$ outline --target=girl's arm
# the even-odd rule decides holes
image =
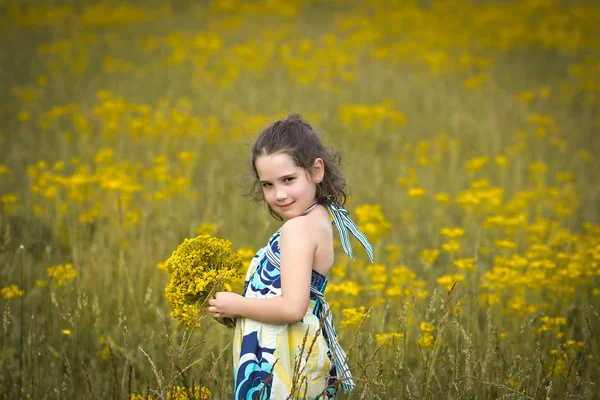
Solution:
[[[209,312],[226,317],[233,317],[240,316],[266,323],[275,324],[285,324],[297,322],[303,318],[308,308],[312,268],[317,244],[314,231],[311,227],[309,218],[292,218],[284,224],[279,240],[281,272],[281,295],[265,299],[257,299],[247,298],[236,294],[224,292],[217,293],[216,298],[209,300]]]

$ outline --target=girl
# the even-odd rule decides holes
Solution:
[[[237,318],[233,343],[235,399],[334,398],[339,383],[345,391],[353,390],[354,384],[346,362],[346,355],[338,343],[328,306],[323,296],[327,283],[327,277],[334,263],[333,231],[330,214],[340,234],[342,245],[348,256],[353,259],[347,229],[360,241],[373,262],[372,246],[348,216],[348,211],[342,207],[346,200],[345,181],[338,168],[339,157],[329,152],[307,121],[297,114],[290,114],[283,120],[277,121],[261,132],[252,148],[252,165],[255,179],[251,192],[257,200],[265,201],[272,216],[286,222],[255,255],[247,271],[243,295],[220,291],[209,302],[208,311],[222,324],[225,318]]]

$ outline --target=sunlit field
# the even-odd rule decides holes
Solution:
[[[299,112],[321,132],[323,140],[340,152],[351,196],[345,207],[375,247],[374,265],[354,240],[354,264],[339,249],[325,294],[358,387],[348,395],[340,391],[340,399],[600,399],[600,30],[600,7],[596,1],[333,1],[101,1],[1,0],[0,5],[0,264],[0,399],[233,399],[232,330],[205,317],[198,328],[187,330],[175,320],[164,290],[169,278],[163,263],[183,240],[204,233],[229,240],[247,263],[281,224],[246,196],[250,147],[259,130],[290,112]],[[240,293],[244,282],[238,280],[232,289]]]

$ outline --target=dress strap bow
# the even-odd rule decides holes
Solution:
[[[347,356],[338,341],[331,314],[331,311],[328,304],[325,300],[323,294],[313,286],[311,286],[311,294],[315,296],[321,303],[317,313],[320,320],[324,318],[323,329],[325,333],[324,337],[332,354],[332,360],[335,366],[337,377],[341,385],[344,392],[350,392],[355,386],[347,361]]]
[[[352,249],[349,238],[348,231],[360,242],[366,251],[372,263],[373,261],[373,251],[372,246],[366,237],[358,228],[354,222],[350,219],[348,210],[334,200],[328,199],[326,205],[334,219],[334,224],[336,225],[340,235],[342,247],[351,260],[354,261]]]

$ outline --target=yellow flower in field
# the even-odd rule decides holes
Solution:
[[[513,242],[508,240],[496,240],[494,244],[498,247],[509,249],[514,249],[518,246]]]
[[[460,269],[474,270],[475,269],[474,264],[474,258],[462,258],[464,259],[460,259],[453,261],[453,264],[459,268]]]
[[[69,329],[63,329],[62,331],[63,335],[68,336],[72,333],[71,332]]]
[[[458,274],[447,274],[442,276],[437,279],[437,283],[442,286],[448,291],[450,291],[455,282],[459,282],[464,280],[465,279],[464,275]]]
[[[366,267],[365,272],[369,277],[372,282],[384,284],[387,282],[387,269],[385,265],[379,264],[371,264]]]
[[[571,172],[567,172],[558,172],[555,177],[558,182],[570,182],[574,180],[575,180],[575,175]]]
[[[480,73],[469,78],[464,81],[464,87],[467,89],[471,89],[482,86],[483,85],[489,80],[489,74],[485,73]]]
[[[243,267],[241,256],[231,251],[231,242],[206,235],[201,235],[192,239],[185,239],[165,262],[165,269],[171,274],[171,278],[165,289],[166,296],[173,309],[171,316],[179,320],[188,329],[198,327],[198,317],[200,313],[200,306],[206,299],[211,290],[221,291],[227,289],[233,281],[239,278]]]
[[[433,324],[423,321],[419,323],[419,328],[421,332],[421,337],[417,341],[420,347],[426,349],[433,347],[434,343],[434,336],[431,334],[434,332],[435,328]]]
[[[40,280],[36,280],[35,282],[35,286],[39,287],[43,287],[47,286],[47,283],[44,281]]]
[[[437,249],[423,249],[420,254],[420,258],[429,264],[434,264],[438,257],[440,251]]]
[[[189,166],[193,165],[194,160],[196,159],[197,155],[195,152],[185,151],[181,151],[183,152],[178,153],[178,158],[185,164]]]
[[[446,252],[451,253],[455,253],[460,251],[460,242],[459,242],[455,240],[451,240],[442,244],[442,249]]]
[[[477,157],[472,159],[465,163],[465,168],[470,171],[473,172],[478,170],[485,166],[489,161],[489,157],[487,156],[480,156],[482,157]]]
[[[584,348],[585,344],[585,343],[581,341],[578,341],[571,339],[563,343],[563,347],[575,349],[573,350],[580,350]]]
[[[217,225],[215,224],[207,223],[203,223],[196,229],[195,233],[198,235],[213,235],[215,234],[217,230]]]
[[[529,90],[529,91],[522,92],[517,95],[517,99],[526,104],[528,104],[534,100],[536,95],[537,94],[533,91]]]
[[[582,160],[587,163],[590,163],[594,161],[594,157],[592,154],[592,153],[585,149],[581,149],[577,152],[577,156]]]
[[[237,250],[237,254],[241,257],[244,264],[246,264],[250,262],[255,255],[257,253],[251,248],[241,248]]]
[[[413,198],[418,198],[424,196],[426,193],[425,189],[418,187],[413,187],[408,190],[408,195]]]
[[[487,294],[484,294],[478,295],[477,299],[483,306],[499,304],[501,301],[500,297],[497,294],[491,293]]]
[[[435,199],[438,203],[443,204],[449,204],[451,201],[450,195],[446,193],[439,193],[435,195]]]
[[[459,227],[454,227],[456,228],[443,228],[441,229],[441,233],[448,238],[452,239],[459,238],[463,236],[464,236],[464,231],[463,229]]]
[[[487,179],[478,179],[480,180],[475,180],[471,182],[471,185],[470,185],[472,189],[482,189],[489,188],[491,184],[489,180]]]
[[[506,165],[508,160],[506,156],[502,155],[497,155],[494,160],[496,165],[502,167]]]
[[[327,291],[331,293],[335,293],[339,292],[348,296],[356,297],[361,293],[363,289],[357,282],[350,280],[346,280],[338,284],[329,283],[327,286]]]
[[[145,395],[133,393],[130,393],[129,396],[129,400],[153,400],[151,395]]]
[[[381,209],[381,205],[364,204],[355,208],[355,212],[358,219],[358,227],[367,237],[372,242],[374,242],[381,237],[387,235],[390,231],[392,226],[385,218]]]
[[[391,333],[381,333],[375,334],[375,338],[377,343],[381,345],[385,344],[386,343],[391,344],[404,338],[404,336],[405,336],[403,332],[393,332]]]
[[[541,162],[532,162],[529,166],[529,172],[533,174],[545,174],[547,170],[547,166],[545,163]]]
[[[189,387],[173,386],[167,394],[166,397],[167,400],[208,400],[212,398],[212,394],[209,389],[203,386],[195,386]]]
[[[17,118],[18,116],[19,121],[24,122],[26,122],[30,120],[31,118],[31,113],[25,111],[21,111],[20,113],[19,111]]]
[[[404,286],[413,284],[417,277],[415,273],[406,266],[398,266],[400,267],[395,267],[391,269],[392,277],[391,279],[394,286],[389,289],[399,289]]]
[[[69,282],[75,279],[77,275],[76,271],[71,264],[61,264],[59,265],[55,265],[47,268],[47,273],[49,277],[55,279],[55,287],[58,288],[62,287],[64,284]]]
[[[60,171],[64,169],[64,162],[60,160],[58,160],[53,163],[52,168],[55,171]]]
[[[1,164],[0,165],[0,176],[5,175],[7,175],[9,173],[9,169],[8,166]]]
[[[45,87],[47,84],[47,77],[42,75],[41,75],[37,77],[36,80],[37,85],[41,87]]]
[[[114,149],[110,148],[104,148],[100,150],[99,150],[93,158],[94,163],[97,164],[110,164],[113,162],[114,154]]]
[[[14,205],[16,205],[19,201],[19,196],[15,194],[11,193],[9,193],[4,195],[0,198],[1,202],[2,200],[3,211],[7,213],[14,211]]]
[[[460,191],[456,196],[456,202],[466,208],[469,208],[480,204],[480,199],[474,191],[470,190],[466,190],[464,191]]]
[[[0,289],[0,293],[2,294],[3,298],[7,300],[21,297],[24,295],[24,291],[20,289],[19,290],[19,286],[15,284],[10,284],[12,285]]]
[[[362,306],[358,308],[347,308],[342,310],[343,315],[345,319],[341,323],[342,328],[354,326],[358,325],[361,321],[365,319],[370,318],[370,314],[364,311],[366,307]]]
[[[563,376],[567,373],[569,369],[567,363],[564,359],[560,358],[553,363],[553,364],[550,368],[554,374]]]
[[[435,326],[433,324],[423,321],[419,323],[419,328],[422,333],[431,333],[435,330]]]

